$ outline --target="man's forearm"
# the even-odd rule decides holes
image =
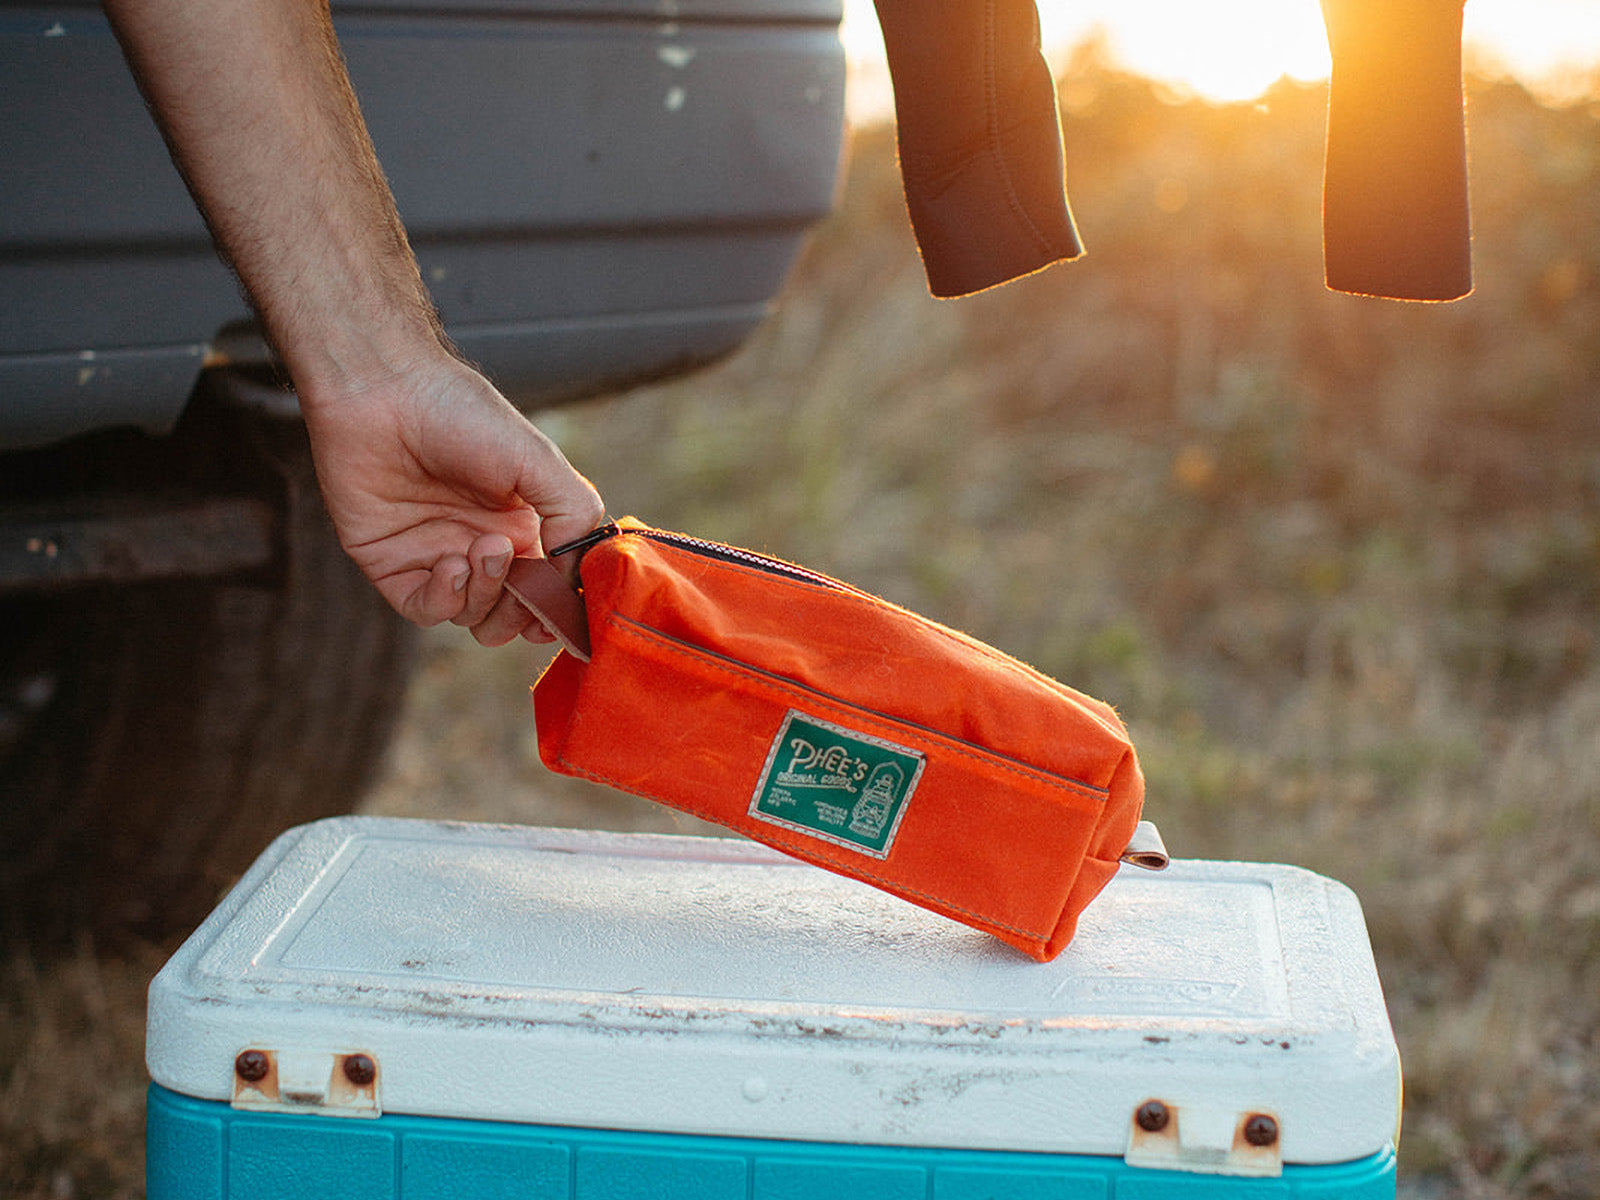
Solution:
[[[303,398],[311,402],[409,368],[441,348],[434,315],[348,82],[324,0],[106,0],[105,8],[180,167],[218,242],[236,268]]]
[[[512,554],[533,554],[591,530],[604,513],[598,494],[484,376],[454,358],[443,339],[345,74],[325,0],[103,0],[108,13],[180,167],[218,242],[235,266],[296,386],[327,509],[345,549],[400,614],[421,625],[455,620],[486,645],[546,636],[503,587]]]

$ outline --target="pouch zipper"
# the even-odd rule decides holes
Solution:
[[[732,546],[682,534],[649,528],[641,529],[624,529],[614,522],[609,522],[583,536],[553,549],[548,556],[553,558],[571,552],[584,551],[601,542],[620,535],[638,536],[712,559],[746,566],[772,574],[840,591],[855,592],[860,591],[834,578],[784,561]]]
[[[607,522],[586,535],[550,550],[549,558],[586,549],[620,534],[639,536],[717,560],[750,567],[793,580],[877,600],[871,594],[831,577],[790,563],[724,544],[682,534],[650,528],[624,529],[615,522]],[[897,722],[978,750],[997,758],[1011,761],[1104,798],[1109,797],[1109,790],[1030,764],[960,738],[889,714],[861,708],[865,712],[891,722]],[[754,673],[768,676],[805,691],[827,696],[805,684],[782,675],[766,671],[664,633],[641,623],[633,622],[654,635],[706,654],[726,660]],[[1036,676],[1049,686],[1056,683],[1020,661],[1017,665],[1024,673]],[[1090,713],[1091,719],[1114,734],[1126,736],[1104,723],[1097,715]],[[927,621],[916,614],[909,614],[913,620]]]

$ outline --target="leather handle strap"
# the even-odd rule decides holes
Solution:
[[[506,578],[506,589],[529,611],[566,651],[583,662],[589,662],[591,655],[586,611],[581,598],[558,569],[546,558],[518,558],[513,560]]]
[[[1122,862],[1151,871],[1165,870],[1171,860],[1156,825],[1148,820],[1141,820],[1121,857]]]

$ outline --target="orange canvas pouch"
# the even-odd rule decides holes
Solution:
[[[992,647],[826,576],[748,551],[653,529],[627,518],[582,539],[580,625],[533,689],[540,756],[549,768],[661,802],[994,935],[1042,962],[1054,958],[1071,940],[1079,915],[1125,860],[1164,866],[1160,845],[1130,847],[1140,823],[1143,780],[1127,731],[1110,707],[1062,685]],[[518,560],[507,586],[555,627],[571,623],[536,594],[535,568],[560,579],[546,560]]]

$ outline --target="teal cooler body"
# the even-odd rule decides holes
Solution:
[[[1400,1068],[1358,907],[1348,890],[1303,870],[1269,865],[1178,862],[1164,875],[1121,874],[1086,914],[1076,942],[1053,964],[1037,964],[982,934],[748,842],[345,817],[300,828],[279,839],[159,975],[150,990],[148,1200],[466,1200],[1221,1200],[1392,1200]]]
[[[1396,1193],[1394,1153],[1389,1149],[1353,1162],[1320,1166],[1286,1166],[1280,1179],[1243,1179],[1128,1167],[1120,1158],[808,1143],[592,1130],[391,1115],[350,1128],[317,1117],[243,1115],[218,1102],[192,1100],[153,1084],[149,1104],[149,1200],[217,1200],[248,1195],[253,1200],[305,1200],[324,1196],[366,1200],[815,1200],[1218,1200],[1229,1197],[1287,1200],[1392,1200]]]

